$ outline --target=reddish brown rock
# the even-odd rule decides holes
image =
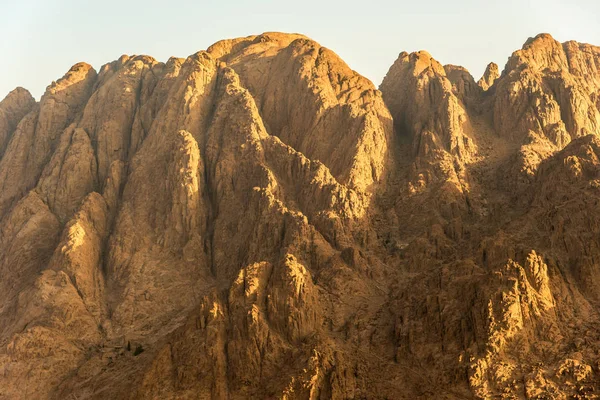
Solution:
[[[281,398],[286,399],[405,398],[591,398],[599,394],[598,315],[600,204],[599,84],[600,51],[593,46],[571,42],[560,44],[548,35],[538,35],[511,56],[501,76],[492,62],[478,84],[464,67],[438,64],[427,52],[401,53],[378,90],[331,51],[300,34],[266,34],[222,41],[185,59],[171,58],[165,64],[147,56],[124,56],[95,72],[88,64],[78,64],[51,86],[38,104],[21,88],[0,103],[0,342],[0,399],[102,399]]]
[[[487,66],[485,71],[483,75],[478,82],[478,85],[486,92],[495,82],[499,77],[499,70],[498,65],[492,62]]]

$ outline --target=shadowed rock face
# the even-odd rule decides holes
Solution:
[[[0,105],[0,399],[114,399],[281,398],[290,399],[363,398],[564,398],[600,395],[598,291],[600,286],[600,48],[573,42],[561,44],[546,34],[533,38],[511,56],[501,76],[493,63],[478,83],[462,66],[442,65],[425,52],[401,53],[378,90],[330,51],[302,35],[267,33],[258,36],[222,41],[185,59],[171,58],[165,64],[146,56],[124,56],[96,71],[87,64],[76,64],[64,77],[51,85],[38,104],[24,89],[15,89]]]

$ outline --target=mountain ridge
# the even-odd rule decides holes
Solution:
[[[133,398],[529,398],[591,396],[600,392],[598,381],[598,232],[600,164],[600,48],[573,42],[559,43],[546,33],[530,39],[509,58],[501,74],[492,62],[478,82],[465,68],[438,63],[428,52],[401,53],[379,87],[348,67],[339,56],[303,35],[272,33],[221,41],[184,59],[171,57],[165,64],[147,56],[123,56],[97,70],[78,62],[36,102],[26,90],[16,89],[0,103],[0,274],[0,399]]]

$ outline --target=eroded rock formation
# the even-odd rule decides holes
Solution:
[[[510,57],[501,75],[493,62],[478,83],[462,66],[442,65],[425,52],[400,54],[379,89],[347,66],[336,54],[302,35],[267,33],[257,36],[222,41],[185,59],[171,58],[165,64],[147,56],[124,56],[96,71],[87,64],[77,64],[36,102],[25,89],[15,89],[0,104],[0,344],[0,399],[102,399],[281,398],[285,399],[402,398],[592,398],[600,393],[598,303],[600,244],[600,48],[573,42],[561,44],[545,33],[531,39]]]
[[[482,76],[478,82],[478,84],[482,89],[487,91],[495,82],[499,76],[499,69],[497,64],[492,62],[487,66],[483,76]]]

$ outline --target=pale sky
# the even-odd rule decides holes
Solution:
[[[207,47],[218,40],[274,31],[303,33],[336,52],[355,70],[370,79],[377,87],[390,66],[401,51],[428,50],[441,64],[457,64],[468,68],[477,81],[490,61],[498,63],[501,70],[512,52],[520,48],[527,38],[542,32],[550,33],[559,41],[575,40],[600,45],[600,0],[509,0],[492,2],[479,0],[438,0],[418,1],[385,0],[341,1],[311,0],[232,0],[196,1],[134,0],[0,0],[0,77],[0,99],[17,86],[25,87],[38,99],[51,82],[58,79],[75,63],[85,60],[97,69],[124,54],[148,54],[163,62],[171,56],[185,57]]]

